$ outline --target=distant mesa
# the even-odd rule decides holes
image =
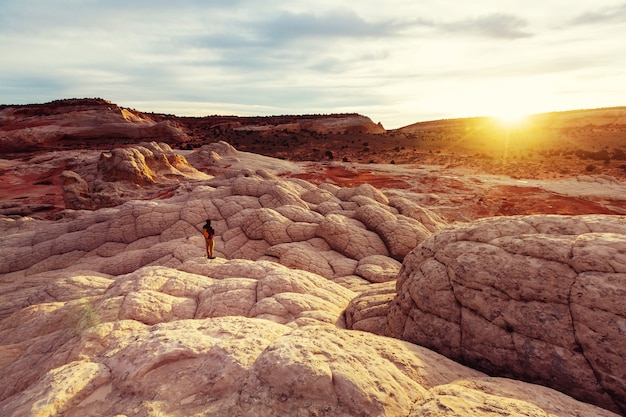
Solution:
[[[157,121],[134,110],[122,108],[105,100],[99,99],[73,99],[55,101],[45,104],[0,107],[0,143],[5,152],[19,152],[49,149],[58,149],[83,147],[87,148],[119,144],[125,144],[156,140],[172,143],[183,143],[190,140],[181,128],[171,121]]]
[[[190,142],[196,130],[202,130],[206,132],[245,131],[269,132],[280,131],[308,131],[322,133],[384,133],[385,129],[379,124],[374,123],[368,117],[356,114],[253,117],[226,116],[186,117],[152,113],[148,114],[122,107],[103,99],[66,99],[43,104],[21,105],[0,105],[0,143],[4,152],[28,152],[30,151],[100,146],[111,146],[153,141],[165,142],[171,145],[179,145]]]
[[[616,107],[550,112],[528,115],[521,124],[527,127],[543,128],[548,126],[552,128],[572,128],[593,125],[599,126],[614,125],[626,125],[626,106],[621,107]],[[484,117],[473,117],[435,120],[414,123],[396,130],[405,133],[414,133],[423,131],[440,129],[444,127],[452,129],[486,129],[491,128],[495,125],[501,125],[498,118],[482,116]]]

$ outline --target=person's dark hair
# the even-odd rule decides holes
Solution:
[[[208,219],[207,218],[206,223],[207,226],[211,226],[211,221],[212,220]]]

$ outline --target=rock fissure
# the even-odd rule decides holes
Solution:
[[[462,348],[464,345],[464,335],[463,316],[462,312],[464,307],[465,306],[461,303],[459,294],[455,291],[455,287],[453,283],[453,279],[450,274],[446,267],[446,275],[449,287],[459,310],[458,318],[459,328],[459,348]],[[442,319],[446,319],[443,316]]]
[[[575,279],[572,284],[568,296],[568,310],[570,315],[572,326],[571,330],[576,344],[576,350],[584,359],[595,378],[597,385],[603,389],[611,398],[613,403],[612,408],[619,409],[622,414],[626,415],[626,407],[618,403],[614,397],[615,394],[606,389],[604,385],[602,376],[598,371],[594,365],[592,359],[588,357],[588,352],[585,351],[584,344],[582,343],[576,328],[576,321],[575,316],[572,310],[573,298],[573,294],[574,288],[577,284],[577,280]]]

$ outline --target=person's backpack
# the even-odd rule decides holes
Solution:
[[[202,229],[202,233],[205,238],[212,238],[214,235],[214,230],[211,226],[209,229],[205,228]]]

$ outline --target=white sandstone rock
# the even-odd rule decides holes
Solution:
[[[614,216],[522,216],[510,218],[491,218],[444,230],[430,238],[406,257],[397,282],[398,294],[389,306],[386,326],[377,326],[377,332],[394,336],[426,346],[490,373],[514,377],[547,385],[576,397],[616,411],[625,409],[626,386],[620,377],[625,373],[626,353],[626,312],[618,301],[623,295],[626,282],[622,270],[623,255],[626,251],[626,224]],[[362,317],[371,321],[372,314],[359,313],[359,309],[376,304],[375,299],[369,304],[365,294],[359,303],[349,306],[352,327],[359,328],[358,320]],[[614,225],[608,230],[604,223]]]
[[[470,345],[480,350],[465,351],[470,358],[489,353],[499,361],[517,348],[534,358],[546,353],[561,366],[588,367],[574,347],[578,343],[604,380],[602,387],[619,395],[622,382],[615,371],[623,365],[621,292],[623,262],[620,236],[623,221],[610,217],[566,218],[542,216],[463,225],[438,233],[446,223],[411,200],[390,197],[368,184],[350,189],[278,178],[271,166],[288,167],[273,159],[254,158],[221,142],[204,149],[195,156],[218,177],[208,179],[185,169],[184,161],[159,146],[136,147],[128,159],[120,158],[111,175],[124,171],[160,182],[163,175],[175,174],[171,182],[188,181],[147,202],[126,198],[124,204],[91,212],[65,211],[57,221],[0,218],[0,397],[0,415],[112,415],[144,416],[234,415],[418,416],[444,405],[453,413],[534,414],[610,416],[610,412],[582,403],[547,388],[509,380],[491,378],[411,343],[380,336],[391,331],[406,339],[430,338],[456,354]],[[215,226],[216,259],[207,260],[200,228],[208,217]],[[532,369],[540,378],[556,370],[542,364]],[[401,269],[399,261],[425,236],[435,233],[407,256]],[[506,268],[507,274],[484,274],[483,268]],[[539,279],[558,274],[561,280],[551,285]],[[576,330],[576,340],[564,333],[568,325]],[[79,174],[91,182],[95,174]],[[580,230],[588,235],[575,242]],[[572,309],[562,310],[568,299]],[[346,330],[347,326],[369,332]],[[569,298],[562,292],[571,287]]]

